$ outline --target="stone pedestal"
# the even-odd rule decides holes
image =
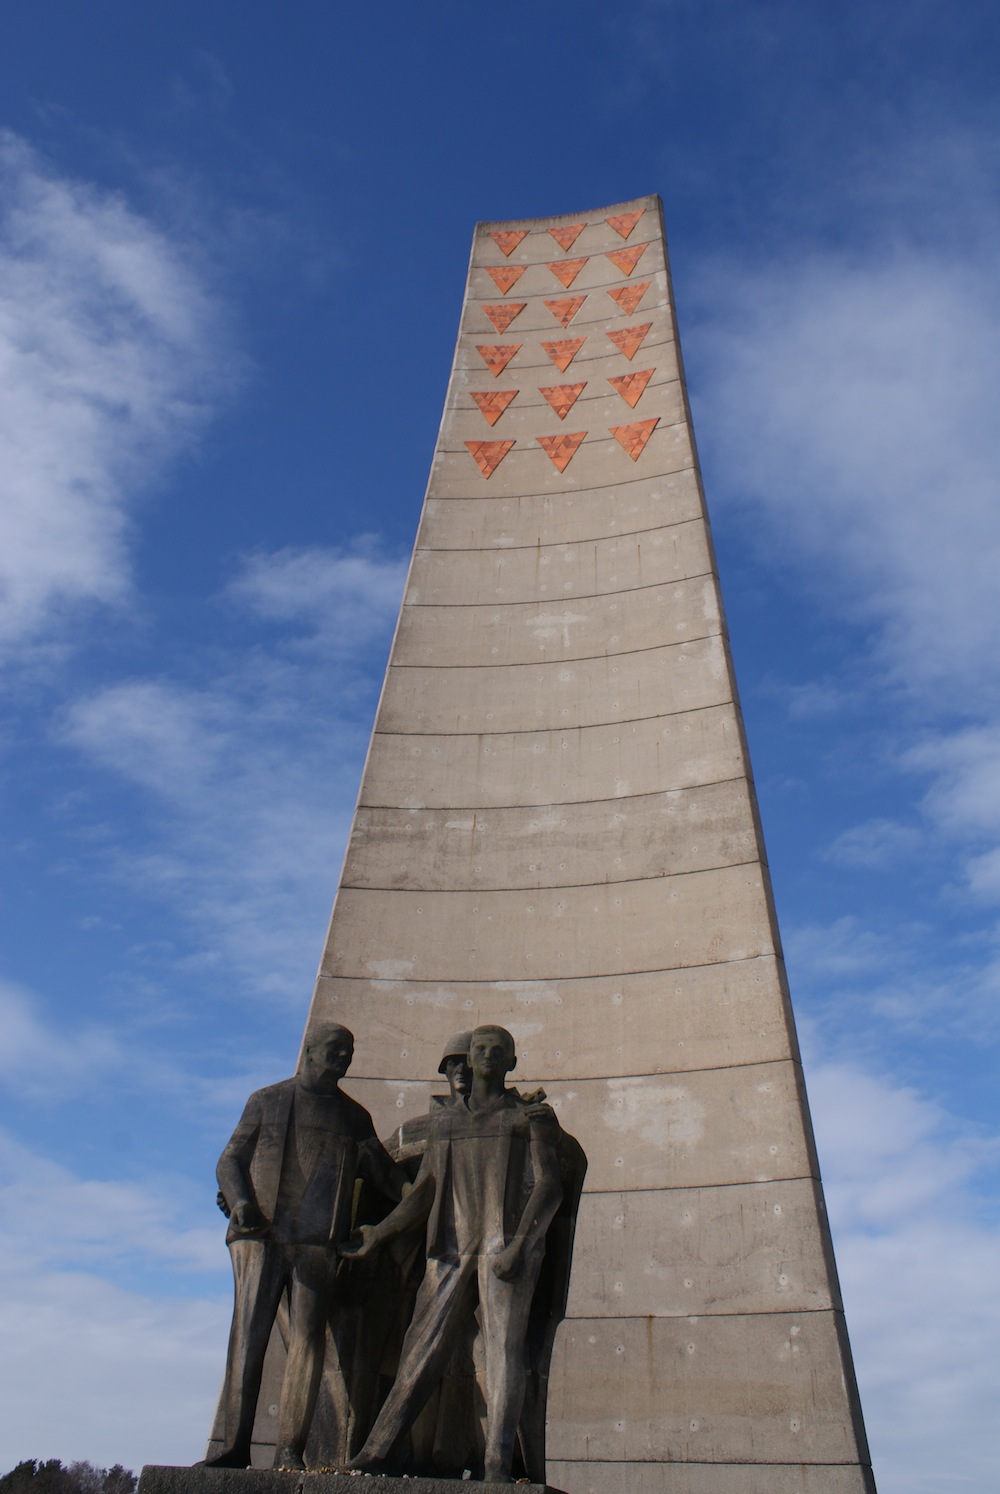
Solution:
[[[472,1494],[509,1494],[511,1485],[461,1480],[379,1476],[328,1472],[292,1472],[258,1469],[218,1469],[202,1467],[145,1465],[141,1473],[137,1494],[459,1494],[466,1489]],[[516,1486],[524,1494],[560,1494],[559,1490],[536,1484],[521,1483]]]

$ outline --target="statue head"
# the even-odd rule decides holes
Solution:
[[[352,1060],[354,1051],[354,1036],[347,1028],[335,1023],[321,1023],[309,1030],[304,1045],[300,1077],[307,1087],[313,1089],[335,1088],[340,1079],[346,1074]]]
[[[516,1050],[514,1038],[509,1031],[499,1025],[482,1025],[473,1030],[470,1040],[469,1059],[474,1077],[496,1081],[498,1076],[502,1086],[503,1079],[516,1065]]]
[[[445,1045],[437,1071],[446,1076],[453,1097],[468,1094],[471,1087],[472,1073],[468,1055],[472,1032],[467,1030],[453,1034]]]

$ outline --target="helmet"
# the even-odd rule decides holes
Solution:
[[[467,1057],[472,1035],[471,1031],[461,1031],[454,1034],[448,1041],[444,1048],[438,1068],[440,1074],[445,1074],[447,1059],[455,1057]]]

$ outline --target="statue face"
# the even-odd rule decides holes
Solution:
[[[504,1028],[483,1028],[474,1031],[471,1041],[469,1059],[474,1077],[492,1079],[499,1075],[501,1079],[516,1065],[513,1037]]]
[[[320,1031],[311,1039],[304,1053],[303,1075],[308,1083],[324,1079],[338,1080],[345,1075],[353,1058],[354,1046],[353,1036],[347,1029],[331,1026]]]
[[[468,1094],[471,1088],[472,1078],[472,1070],[467,1056],[463,1055],[449,1056],[445,1061],[444,1070],[452,1095],[456,1096]]]

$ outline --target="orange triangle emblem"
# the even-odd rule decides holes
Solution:
[[[631,276],[639,260],[642,256],[648,244],[640,244],[627,249],[613,251],[605,255],[622,273]]]
[[[633,314],[652,282],[647,281],[607,291],[609,295],[627,315]]]
[[[652,322],[616,331],[611,331],[606,333],[609,339],[613,341],[620,351],[627,359],[631,360],[652,327]]]
[[[616,439],[633,461],[637,461],[658,422],[658,416],[653,418],[630,425],[611,428],[611,433]]]
[[[466,440],[465,444],[476,463],[479,467],[484,477],[488,479],[515,444],[514,440],[502,441],[470,441]]]
[[[527,235],[528,230],[513,230],[511,231],[496,231],[490,232],[489,236],[497,245],[507,258]]]
[[[523,274],[526,267],[496,266],[487,266],[486,270],[501,293],[506,294],[511,290]]]
[[[493,376],[497,378],[503,370],[520,349],[521,345],[477,345],[477,349]]]
[[[544,302],[545,307],[564,327],[568,325],[583,306],[586,299],[585,295],[580,297]]]
[[[586,257],[578,259],[552,263],[547,266],[564,286],[569,288],[587,261]]]
[[[627,239],[642,216],[644,209],[640,209],[629,213],[608,218],[604,221],[623,238]]]
[[[563,472],[585,438],[586,432],[535,438],[560,472]]]
[[[518,390],[471,392],[471,396],[478,406],[485,419],[493,427],[509,405],[517,396]]]
[[[541,343],[543,349],[560,371],[565,371],[585,342],[585,337],[554,342]]]
[[[504,305],[483,305],[482,310],[494,326],[497,332],[502,334],[525,307],[527,303],[511,303]]]
[[[560,419],[564,419],[571,408],[586,386],[586,381],[576,384],[560,386],[541,387],[540,391]]]
[[[547,230],[550,235],[565,252],[569,250],[585,227],[586,223],[577,223]]]
[[[608,381],[616,391],[626,402],[630,407],[634,408],[645,389],[654,371],[652,368],[643,371],[631,373],[611,378]]]

